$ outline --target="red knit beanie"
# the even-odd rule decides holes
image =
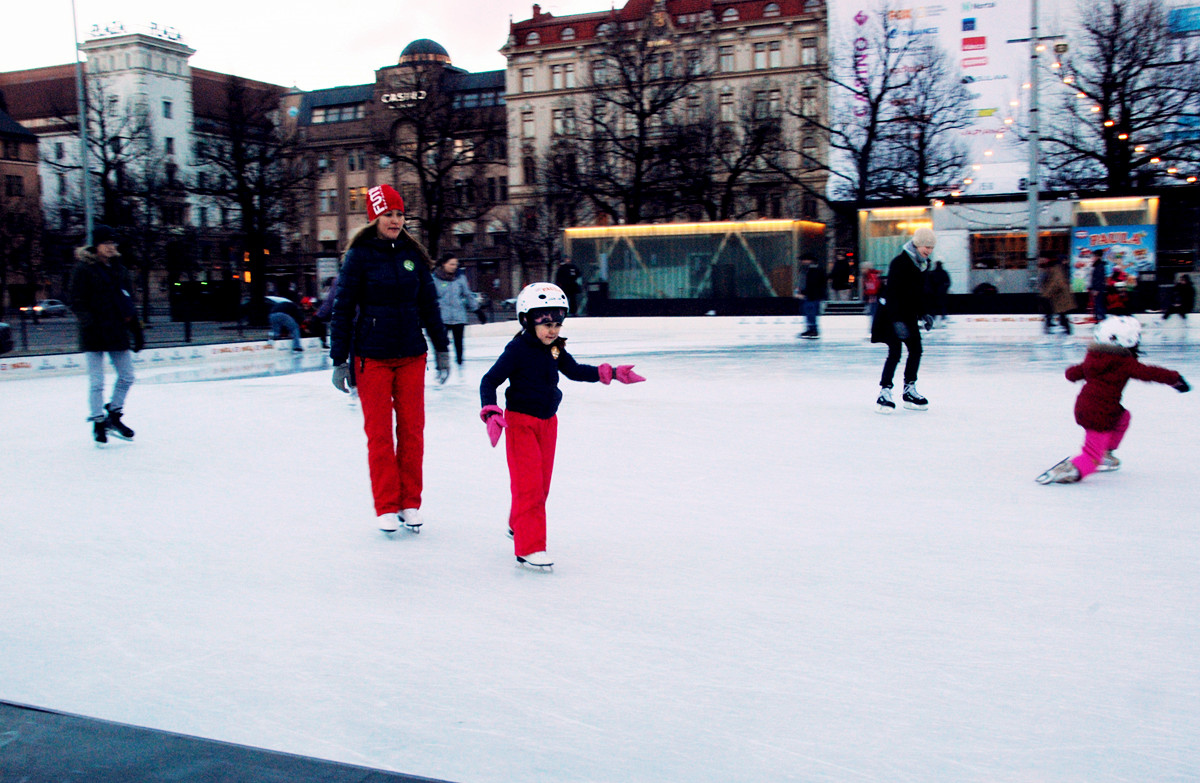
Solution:
[[[367,204],[368,220],[373,221],[380,215],[391,210],[405,211],[403,201],[399,193],[390,185],[384,184],[372,187],[367,192]]]

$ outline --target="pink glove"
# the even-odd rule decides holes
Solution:
[[[610,384],[613,378],[613,367],[607,363],[598,366],[599,378],[600,382],[606,385]]]
[[[617,367],[614,374],[616,379],[623,384],[631,384],[645,381],[646,379],[633,371],[633,365],[622,365]]]
[[[480,417],[482,421],[486,424],[488,436],[493,447],[497,445],[500,439],[502,431],[507,425],[502,409],[495,405],[488,405],[481,410]]]

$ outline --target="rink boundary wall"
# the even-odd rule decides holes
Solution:
[[[582,356],[605,355],[605,343],[623,342],[622,351],[629,353],[629,338],[638,338],[635,353],[759,344],[764,345],[794,344],[806,325],[803,316],[696,316],[690,317],[570,318],[563,332],[571,341],[572,352]],[[150,348],[134,355],[134,366],[139,382],[166,382],[277,374],[328,368],[328,350],[321,347],[318,338],[305,338],[303,353],[293,353],[290,340],[242,342]],[[928,339],[957,342],[1023,342],[1043,339],[1041,316],[1024,314],[954,316],[948,328],[934,330]],[[82,353],[0,357],[0,381],[87,374],[86,362]],[[495,356],[518,329],[513,321],[466,327],[472,357]],[[863,342],[870,329],[867,315],[821,317],[819,322],[823,343]],[[1089,317],[1075,314],[1076,340],[1087,341]],[[1146,327],[1160,318],[1151,314],[1140,318]],[[1193,339],[1184,331],[1184,342],[1200,342],[1200,333]]]

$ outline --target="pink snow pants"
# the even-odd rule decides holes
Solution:
[[[551,483],[557,436],[557,417],[546,420],[509,410],[504,414],[507,424],[505,437],[507,461],[510,473],[511,503],[509,523],[514,535],[515,554],[519,557],[546,550],[546,503]]]
[[[1131,418],[1129,411],[1125,409],[1120,416],[1114,429],[1110,431],[1103,431],[1085,430],[1085,438],[1081,454],[1071,460],[1078,470],[1081,479],[1093,473],[1102,459],[1106,451],[1117,449],[1121,442],[1129,426]]]
[[[362,359],[356,377],[367,440],[369,469],[376,514],[393,513],[403,509],[420,508],[423,482],[423,433],[425,421],[424,396],[425,354],[420,356],[392,359]]]

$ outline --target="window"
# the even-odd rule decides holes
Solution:
[[[332,213],[337,211],[337,193],[336,189],[323,189],[318,192],[319,212],[324,213]]]
[[[575,133],[576,129],[574,108],[553,109],[553,133],[556,135],[569,135]]]
[[[818,167],[819,163],[816,158],[817,152],[817,144],[816,139],[810,136],[803,137],[801,146],[802,158],[802,164],[806,170],[812,170]]]
[[[768,68],[778,68],[782,67],[782,57],[781,42],[776,41],[768,43]]]
[[[316,166],[318,173],[323,174],[328,172],[330,168],[330,161],[328,157],[322,156],[317,158]]]
[[[323,107],[313,108],[311,115],[311,124],[322,124],[326,122],[326,109]]]
[[[25,195],[24,180],[20,175],[6,175],[5,180],[5,195],[8,197],[22,197]]]
[[[208,227],[208,207],[199,207],[198,214],[198,227]]]
[[[361,150],[349,150],[347,153],[347,170],[352,172],[357,171],[365,171],[366,165],[365,153]]]
[[[68,194],[68,187],[66,174],[61,172],[57,174],[57,190],[60,200],[66,198]]]
[[[65,155],[65,147],[64,143],[60,142],[55,142],[55,160],[62,160]]]
[[[768,112],[771,117],[778,117],[782,116],[782,109],[783,107],[781,90],[773,89],[768,92]]]
[[[540,44],[540,34],[536,32],[532,32],[527,35],[525,44],[531,46]]]
[[[173,118],[173,104],[171,100],[167,99],[162,99],[162,114],[164,118],[169,119]]]
[[[697,123],[700,121],[701,101],[700,96],[696,95],[689,95],[686,100],[686,118],[688,123]]]
[[[3,143],[3,156],[5,159],[16,160],[20,160],[20,143],[14,140],[9,140],[5,139]]]
[[[778,17],[781,13],[780,7],[777,3],[771,2],[764,7],[763,18]]]
[[[606,83],[607,79],[607,65],[605,60],[597,60],[592,63],[592,83],[595,85],[602,85]]]
[[[177,184],[176,180],[178,168],[175,163],[167,163],[164,168],[164,172],[167,185],[173,186]]]
[[[563,69],[563,65],[555,65],[551,67],[551,89],[560,90],[564,88]]]
[[[738,11],[734,8],[728,8],[722,13],[721,20],[724,22],[731,22],[738,21],[740,18]]]
[[[536,134],[534,118],[534,113],[531,111],[524,111],[521,113],[522,133],[522,138],[534,138]]]
[[[533,70],[528,68],[527,68],[525,69],[521,69],[520,76],[521,83],[520,92],[526,93],[534,91]]]
[[[567,27],[562,30],[560,37],[562,41],[572,41],[576,39],[576,33],[575,29],[571,27]]]
[[[366,196],[367,188],[364,186],[355,188],[348,188],[347,193],[347,212],[353,212],[366,211],[367,201]]]
[[[474,142],[468,139],[454,139],[454,156],[456,160],[465,161],[470,161],[474,160],[475,150],[475,146]]]
[[[574,88],[576,86],[575,77],[575,65],[572,63],[568,63],[563,66],[564,70],[564,76],[565,88],[570,89]]]
[[[536,165],[532,156],[526,156],[522,162],[522,166],[524,181],[525,185],[531,185],[536,183]]]
[[[800,113],[802,117],[815,117],[817,110],[817,88],[814,86],[806,86],[802,88],[801,95]]]
[[[166,137],[164,140],[164,150],[165,154],[172,155],[175,153],[175,139],[172,137]]]
[[[817,62],[817,38],[803,38],[801,44],[801,65],[815,65]]]
[[[754,47],[753,68],[757,70],[767,68],[767,43],[755,43]]]
[[[202,191],[206,190],[208,186],[208,177],[207,172],[202,171],[197,173],[197,188]]]
[[[689,75],[700,75],[702,67],[702,60],[700,50],[697,49],[687,50],[687,66]]]
[[[733,72],[735,68],[734,57],[734,48],[731,46],[723,46],[719,48],[719,70],[722,72]]]
[[[820,11],[822,6],[820,0],[804,0],[802,12],[807,13],[815,13]]]
[[[721,122],[735,122],[734,97],[732,93],[721,93],[719,100],[719,106],[720,112],[719,117]]]
[[[507,176],[501,176],[497,178],[498,182],[498,200],[504,202],[508,201],[508,180]]]

